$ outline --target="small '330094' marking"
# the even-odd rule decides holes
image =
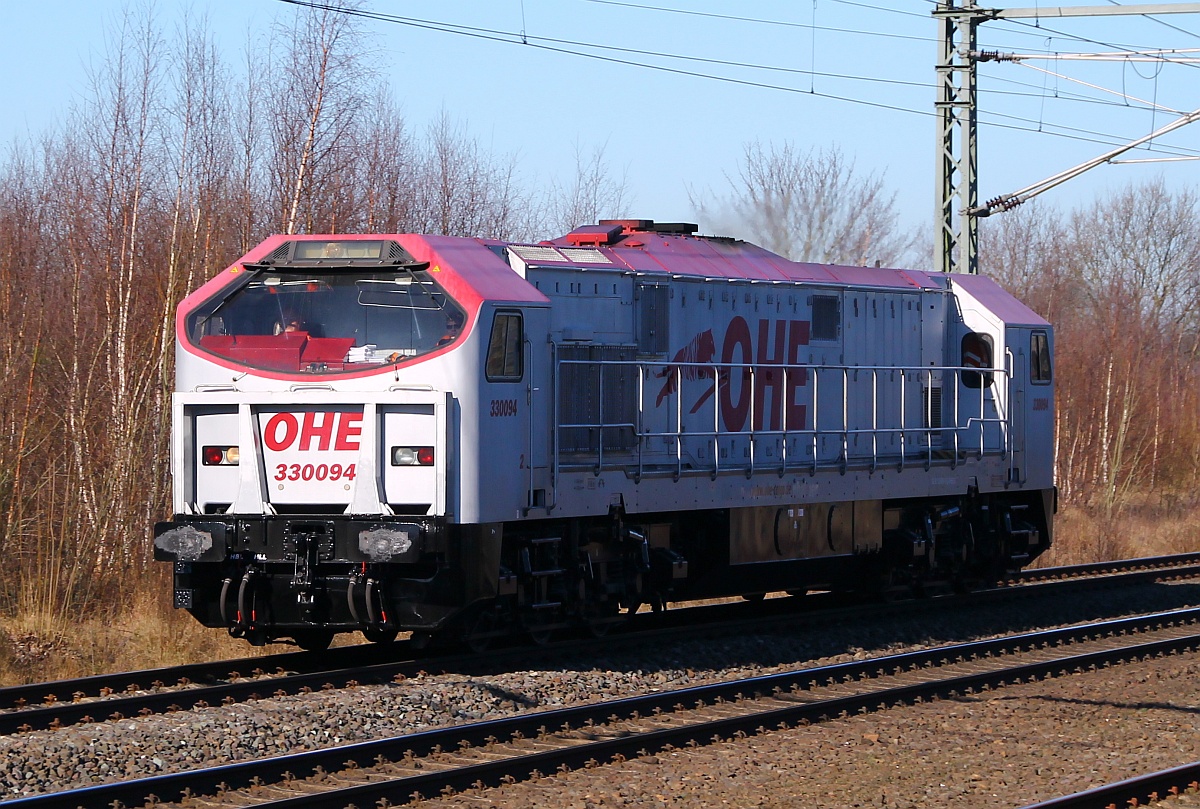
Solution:
[[[495,417],[500,417],[513,416],[517,415],[517,399],[501,399],[499,400],[491,400],[490,407],[490,416]]]
[[[355,463],[344,467],[340,464],[335,463],[330,465],[324,464],[289,464],[277,464],[274,479],[278,481],[290,480],[295,481],[299,480],[310,481],[314,479],[318,481],[347,479],[352,481],[356,476]]]

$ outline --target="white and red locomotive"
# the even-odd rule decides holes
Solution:
[[[177,375],[171,455],[175,516],[155,529],[155,558],[175,563],[175,606],[256,643],[289,636],[306,648],[325,646],[336,632],[359,630],[376,640],[404,631],[459,634],[476,643],[520,629],[541,638],[554,628],[584,624],[600,632],[641,603],[814,588],[888,589],[985,580],[1028,562],[1048,547],[1054,506],[1052,332],[1048,323],[985,277],[795,263],[743,241],[692,235],[695,227],[617,219],[538,244],[420,235],[274,236],[183,301],[177,316]]]

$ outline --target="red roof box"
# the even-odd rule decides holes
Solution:
[[[599,246],[612,244],[622,231],[622,226],[618,224],[602,224],[598,225],[578,227],[565,236],[568,243],[577,246]]]

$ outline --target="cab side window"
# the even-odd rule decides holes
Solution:
[[[521,313],[516,312],[497,312],[493,321],[487,355],[485,370],[487,381],[494,382],[519,381],[523,375],[523,329]]]
[[[993,368],[993,345],[989,335],[972,332],[963,336],[961,344],[961,356],[960,365],[965,367],[986,368]],[[963,370],[962,375],[962,381],[965,387],[977,389],[992,386],[992,373]]]
[[[1051,383],[1052,379],[1051,359],[1047,333],[1042,331],[1036,331],[1031,334],[1030,357],[1030,372],[1031,382],[1045,384]]]

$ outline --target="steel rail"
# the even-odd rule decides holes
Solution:
[[[0,710],[72,698],[77,694],[83,697],[96,697],[108,692],[151,689],[156,682],[174,685],[180,683],[199,683],[240,678],[255,672],[313,671],[328,667],[328,658],[323,652],[285,652],[276,654],[182,665],[135,671],[96,675],[38,683],[0,687]],[[339,658],[351,665],[379,657],[379,645],[340,646],[337,650]],[[399,640],[392,650],[408,646]]]
[[[385,800],[400,802],[419,796],[434,797],[449,790],[458,791],[528,779],[535,773],[549,773],[561,768],[578,769],[689,745],[699,745],[762,733],[800,723],[815,723],[835,717],[866,713],[883,708],[1004,685],[1011,681],[1043,679],[1086,666],[1102,665],[1130,657],[1145,657],[1200,648],[1200,634],[1187,637],[1027,664],[1000,671],[969,675],[928,683],[916,683],[875,692],[801,704],[617,738],[601,740],[457,768],[268,801],[256,801],[253,805],[275,809],[325,809],[338,806],[361,806]],[[1107,805],[1081,805],[1071,809],[1107,809]]]
[[[1116,809],[1120,807],[1148,806],[1183,793],[1188,790],[1200,790],[1200,761],[1138,776],[1029,805],[1023,809]]]
[[[0,689],[0,705],[13,706],[7,711],[0,710],[0,735],[171,711],[358,684],[386,682],[399,675],[408,677],[423,669],[470,668],[485,664],[493,667],[512,659],[529,662],[530,649],[504,649],[487,655],[455,654],[438,658],[416,658],[412,645],[400,640],[389,646],[377,644],[338,648],[336,666],[329,654],[303,652],[84,678]],[[1048,576],[1036,586],[1070,590],[1131,583],[1162,578],[1165,572],[1177,576],[1200,575],[1200,553],[1045,569]],[[689,632],[710,635],[723,629],[741,633],[748,619],[726,617],[750,605],[726,604],[675,610],[654,617],[653,624],[637,632],[601,641],[594,639],[566,641],[533,652],[535,658],[568,653],[573,649],[595,652],[597,643],[628,644],[660,637],[685,638]],[[959,606],[1012,598],[1013,586],[936,599],[906,601],[886,607],[892,614],[898,609],[916,613]],[[872,604],[804,614],[805,618],[824,624],[877,614],[881,606]],[[797,619],[796,607],[774,601],[759,605],[751,622],[785,621],[794,626]],[[291,670],[280,665],[272,675],[261,672],[262,662],[291,664]],[[262,675],[243,680],[240,672],[251,664]],[[182,687],[156,690],[172,674]],[[100,687],[115,693],[90,700]],[[72,701],[54,701],[59,694],[71,694]],[[1109,581],[1080,577],[1109,574]],[[192,681],[208,678],[209,684]],[[1075,578],[1062,578],[1075,571]],[[22,707],[22,700],[35,706]]]
[[[1007,577],[1005,581],[1025,582],[1058,578],[1071,578],[1083,576],[1121,573],[1144,569],[1177,567],[1200,564],[1200,552],[1183,554],[1135,558],[1077,565],[1042,568],[1029,568]]]
[[[1053,645],[1200,622],[1200,607],[942,647],[869,660],[851,662],[537,712],[288,755],[16,799],[1,805],[15,809],[72,809],[77,806],[135,805],[148,800],[173,800],[222,787],[232,789],[387,761],[544,734],[547,728],[582,728],[682,708],[818,686],[960,663],[969,660],[1045,649]],[[606,761],[617,755],[627,756],[736,733],[754,733],[781,722],[819,721],[830,716],[870,711],[887,706],[977,690],[1135,658],[1200,648],[1200,627],[1187,635],[1024,663],[1002,669],[955,676],[779,708],[687,726],[578,745],[568,749],[351,787],[337,792],[339,800],[363,806],[385,797],[390,800],[416,792],[431,796],[444,787],[463,789],[477,782],[493,784],[506,777],[527,777],[532,769],[548,772],[560,766],[573,767],[589,760]],[[330,806],[330,791],[269,803],[276,807]]]
[[[360,683],[386,682],[400,675],[408,678],[421,671],[468,670],[484,665],[492,669],[514,660],[526,665],[541,658],[569,653],[574,649],[594,652],[600,644],[633,642],[661,635],[676,637],[689,631],[719,631],[724,626],[745,627],[745,618],[729,620],[727,615],[755,605],[758,616],[784,611],[777,601],[767,605],[734,604],[712,605],[690,608],[707,619],[685,616],[686,609],[655,615],[652,627],[621,638],[593,638],[570,640],[533,649],[526,647],[499,648],[484,655],[460,652],[436,657],[419,657],[415,646],[406,641],[336,648],[336,654],[305,652],[154,670],[107,675],[0,689],[0,704],[13,706],[7,711],[0,709],[0,735],[61,726],[107,718],[116,719],[279,695]],[[142,693],[161,686],[169,672],[190,675],[179,679],[180,688]],[[272,675],[261,671],[261,661],[291,663],[292,670],[279,665]],[[259,665],[253,679],[241,679],[247,663]],[[86,699],[96,694],[98,683],[114,693],[99,699]],[[73,702],[57,701],[57,694],[72,694]],[[26,707],[21,703],[37,700],[48,704]],[[208,684],[191,681],[201,676],[211,680]],[[726,614],[725,622],[711,621]],[[116,693],[122,686],[127,694]],[[81,684],[91,686],[86,693]],[[70,689],[80,687],[76,695]]]

